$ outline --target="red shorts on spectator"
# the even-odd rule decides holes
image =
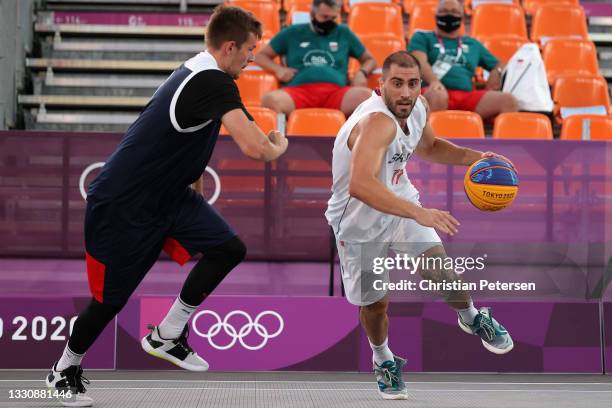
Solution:
[[[346,93],[350,88],[349,86],[341,86],[331,83],[311,83],[281,88],[290,95],[294,102],[296,109],[309,108],[319,108],[340,109],[343,98]]]
[[[474,112],[477,106],[481,99],[488,91],[486,90],[474,90],[470,91],[452,90],[447,90],[448,94],[448,110],[459,110],[470,111]],[[428,87],[424,87],[421,92],[423,94],[427,91]]]

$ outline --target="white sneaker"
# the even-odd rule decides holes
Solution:
[[[55,390],[63,396],[58,398],[63,406],[68,407],[89,407],[93,406],[93,399],[86,395],[86,389],[82,383],[89,384],[89,380],[82,376],[83,370],[81,366],[73,365],[62,371],[57,371],[57,361],[47,376],[45,380],[47,387]]]
[[[148,327],[151,332],[146,336],[142,338],[141,343],[142,348],[149,354],[168,361],[182,368],[192,371],[207,371],[210,365],[196,353],[193,350],[187,343],[188,331],[188,326],[187,324],[179,337],[175,339],[163,339],[160,335],[159,330],[157,326],[149,325]]]

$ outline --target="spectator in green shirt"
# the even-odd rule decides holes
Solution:
[[[421,63],[423,80],[427,82],[428,87],[424,87],[424,94],[432,111],[447,110],[465,110],[478,112],[485,120],[491,118],[502,112],[518,111],[518,102],[511,94],[500,92],[502,65],[477,39],[461,34],[461,24],[463,20],[463,8],[459,0],[440,0],[436,15],[436,32],[415,32],[407,48]],[[485,90],[474,90],[472,80],[477,66],[481,66],[490,72]]]
[[[292,25],[279,32],[255,57],[255,62],[266,70],[273,73],[285,86],[281,89],[265,94],[262,99],[262,105],[287,115],[295,109],[317,107],[339,109],[347,116],[362,102],[371,96],[371,91],[367,86],[367,75],[376,68],[376,61],[353,32],[345,25],[338,25],[336,21],[339,15],[340,7],[339,0],[313,0],[310,23]],[[349,57],[357,58],[362,64],[348,87],[347,78]],[[272,60],[279,55],[285,57],[287,67],[277,64]]]

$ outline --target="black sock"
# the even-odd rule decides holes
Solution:
[[[246,252],[246,247],[239,237],[235,236],[222,244],[204,252],[202,257],[196,264],[189,274],[184,284],[180,294],[181,300],[186,304],[194,306],[200,305],[207,296],[212,292],[231,270],[241,262],[245,258]]]
[[[117,313],[121,310],[122,306],[114,306],[101,303],[94,299],[92,299],[88,306],[80,313],[74,324],[72,333],[68,342],[68,346],[74,353],[83,354],[87,351],[110,321],[115,317]]]

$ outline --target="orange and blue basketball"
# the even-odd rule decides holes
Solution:
[[[498,211],[510,205],[516,197],[518,192],[519,181],[517,171],[510,163],[505,160],[496,157],[482,159],[474,163],[467,171],[464,178],[464,187],[467,197],[474,206],[483,211]]]

